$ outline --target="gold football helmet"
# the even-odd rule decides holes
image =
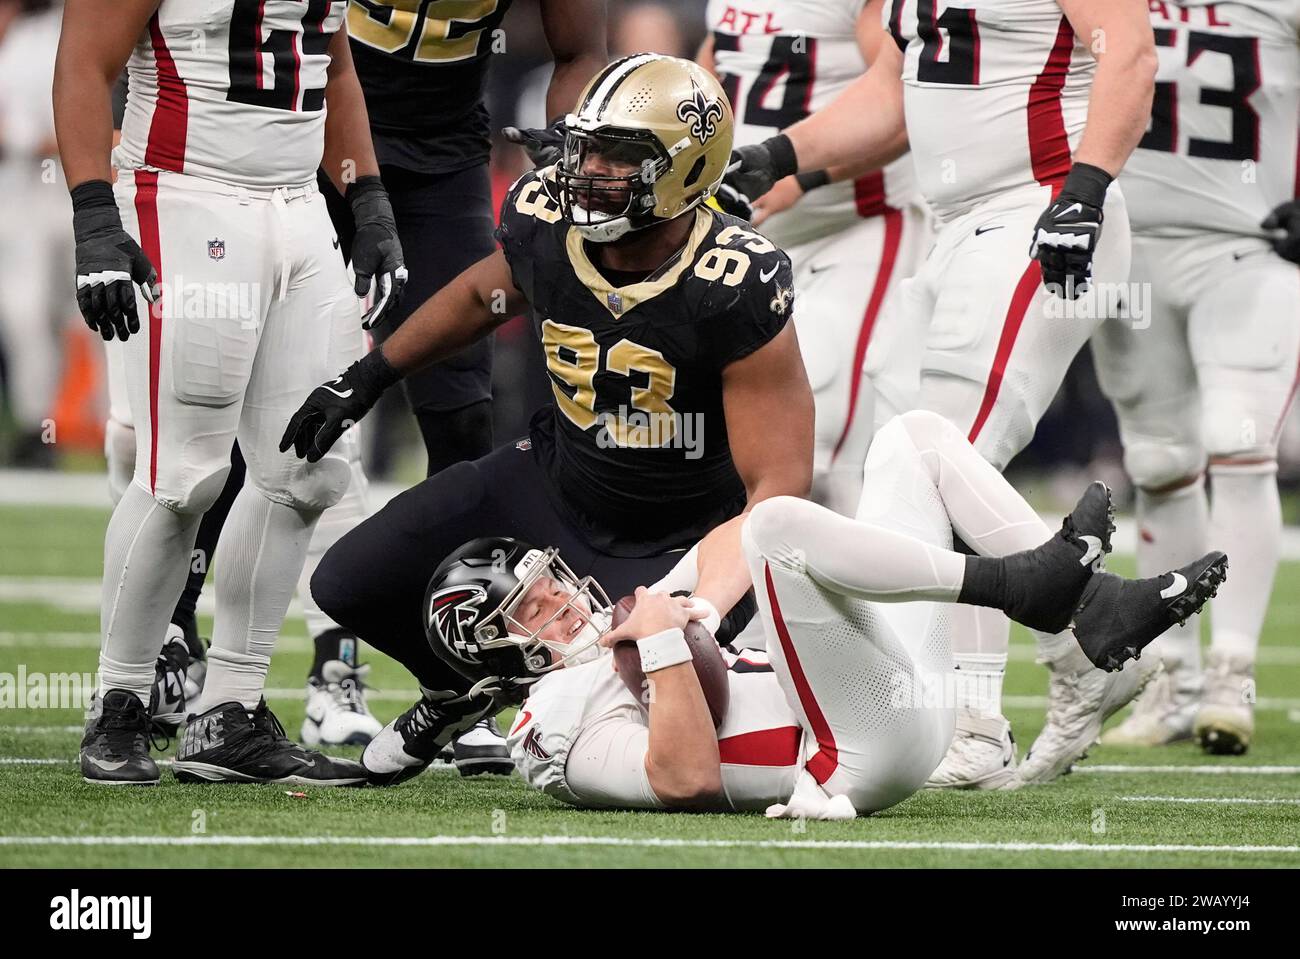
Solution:
[[[575,112],[566,117],[565,149],[555,172],[562,215],[589,240],[607,243],[636,230],[675,218],[707,200],[720,185],[732,151],[734,119],[728,99],[714,76],[691,61],[654,54],[638,54],[615,61],[590,81],[580,97]]]

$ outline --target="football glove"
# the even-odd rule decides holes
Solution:
[[[380,348],[376,348],[354,363],[340,376],[316,388],[292,417],[278,446],[282,453],[293,447],[295,455],[313,463],[321,459],[343,432],[357,422],[373,407],[385,390],[399,380],[400,376],[387,361]]]
[[[355,292],[358,297],[367,296],[375,279],[375,295],[371,306],[361,320],[364,330],[378,325],[400,300],[408,275],[390,201],[379,176],[362,176],[349,186],[346,194],[354,216],[355,234],[351,248],[351,260],[355,278]]]
[[[760,143],[743,146],[733,151],[724,182],[752,202],[771,190],[777,181],[797,172],[797,161],[793,145],[785,134],[778,134]]]
[[[1267,231],[1281,231],[1282,235],[1271,238],[1273,248],[1279,256],[1293,263],[1300,264],[1300,201],[1292,200],[1277,206],[1260,225]]]
[[[753,216],[753,209],[747,197],[746,197],[724,182],[719,185],[715,193],[709,200],[709,205],[724,213],[749,221]]]
[[[116,335],[122,342],[140,329],[134,288],[137,284],[146,299],[152,304],[159,295],[156,270],[135,240],[124,230],[111,186],[104,180],[93,180],[79,185],[71,191],[75,245],[76,296],[79,309],[88,326],[108,342]]]
[[[1083,163],[1075,163],[1065,181],[1060,192],[1039,218],[1034,228],[1029,255],[1041,264],[1044,287],[1061,298],[1075,299],[1088,288],[1092,275],[1092,261],[1101,233],[1106,190],[1113,178],[1105,170]]]
[[[501,133],[507,141],[520,146],[525,150],[535,167],[540,168],[550,166],[558,162],[562,156],[566,133],[564,118],[558,118],[545,128],[529,128],[505,127]]]

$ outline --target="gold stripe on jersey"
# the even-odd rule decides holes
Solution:
[[[711,227],[713,214],[705,209],[696,209],[695,222],[685,247],[667,270],[649,279],[622,287],[613,287],[592,264],[586,252],[581,233],[575,227],[570,227],[566,236],[566,249],[570,263],[580,281],[615,318],[619,318],[639,304],[650,300],[674,286],[682,274],[693,262],[700,246],[707,237]]]
[[[407,48],[419,26],[419,41],[411,57],[417,62],[448,62],[472,59],[476,56],[483,28],[473,29],[454,40],[449,37],[456,22],[471,24],[484,20],[496,12],[500,0],[391,0],[387,3],[367,5],[355,0],[351,0],[348,12],[348,32],[353,39],[388,54],[394,54]],[[387,24],[376,17],[384,14],[388,16]]]

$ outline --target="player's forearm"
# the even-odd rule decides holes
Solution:
[[[671,806],[708,806],[718,798],[722,787],[718,741],[709,709],[692,664],[688,661],[649,673],[650,691],[649,722],[649,746],[646,758],[646,767],[651,786],[660,800]]]
[[[403,378],[431,364],[447,358],[490,334],[497,325],[517,312],[512,311],[502,316],[494,312],[494,305],[484,300],[463,273],[427,300],[384,342],[382,349],[385,359]]]
[[[341,30],[331,43],[332,62],[325,92],[326,114],[322,167],[340,194],[346,194],[348,185],[365,176],[378,175],[379,169],[374,150],[363,93],[351,61],[345,33]],[[336,55],[335,51],[341,48],[346,54]]]
[[[113,147],[113,127],[111,101],[112,82],[106,79],[100,69],[82,59],[66,55],[61,45],[56,65],[53,88],[53,106],[58,149],[69,189],[92,180],[111,181],[111,151]]]
[[[601,51],[586,51],[567,60],[556,60],[552,77],[547,92],[547,118],[548,122],[572,112],[584,87],[590,79],[606,65],[607,58],[603,52],[603,44]]]
[[[1146,3],[1122,2],[1108,4],[1100,15],[1091,10],[1083,17],[1074,15],[1071,3],[1066,9],[1077,34],[1088,39],[1098,62],[1090,94],[1088,119],[1082,139],[1074,157],[1075,161],[1102,168],[1113,177],[1118,175],[1144,134],[1150,118],[1157,61]]]
[[[890,57],[881,57],[877,64],[847,88],[826,107],[784,131],[794,145],[799,171],[846,167],[856,171],[856,175],[878,169],[907,151],[908,144],[903,112],[901,79],[890,73],[896,66]]]

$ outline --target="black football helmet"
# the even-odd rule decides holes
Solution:
[[[599,638],[609,627],[612,605],[604,591],[590,576],[579,578],[559,557],[557,548],[541,550],[505,536],[474,539],[451,553],[437,568],[426,590],[424,609],[426,635],[434,654],[475,685],[475,692],[493,693],[502,701],[521,701],[529,685],[550,671],[596,658],[600,653]],[[570,598],[546,620],[530,629],[516,618],[517,609],[532,586],[544,577],[556,581]],[[540,633],[569,609],[577,613],[583,625],[570,643],[542,639]]]

